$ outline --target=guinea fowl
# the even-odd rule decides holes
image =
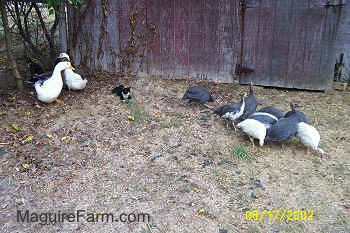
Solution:
[[[284,113],[279,110],[278,109],[271,106],[267,106],[267,107],[262,108],[257,112],[261,112],[268,113],[274,116],[278,119],[282,118],[284,115]]]
[[[265,145],[264,144],[266,133],[266,129],[265,125],[261,122],[255,119],[247,119],[237,124],[237,128],[241,129],[242,131],[248,135],[251,142],[254,148],[254,138],[258,139],[259,141],[259,145],[261,146]]]
[[[187,89],[183,97],[182,96],[182,100],[184,100],[188,99],[190,103],[191,102],[195,102],[199,103],[204,104],[207,102],[213,102],[214,100],[211,95],[208,89],[201,87],[195,86],[197,87],[191,87]]]
[[[308,123],[308,119],[306,115],[302,112],[300,111],[296,111],[295,109],[295,105],[292,103],[290,103],[291,111],[287,112],[284,117],[287,118],[291,116],[293,116],[293,119],[297,120],[299,122],[303,122]]]
[[[267,130],[267,133],[265,138],[265,142],[271,142],[282,143],[290,139],[296,135],[297,133],[298,127],[298,123],[301,122],[307,122],[307,118],[305,114],[299,111],[296,111],[293,104],[291,103],[290,105],[292,109],[291,111],[286,114],[283,118],[281,118]]]
[[[223,105],[215,109],[214,108],[214,113],[218,115],[224,119],[228,121],[231,121],[233,126],[236,132],[236,128],[234,123],[235,121],[236,120],[241,117],[244,111],[245,105],[245,99],[247,95],[246,94],[242,95],[240,103],[236,103],[228,104]]]
[[[245,99],[245,106],[243,115],[240,117],[243,119],[247,119],[249,116],[250,115],[255,112],[257,107],[258,103],[254,94],[253,88],[253,84],[254,83],[250,82],[250,91],[248,95]]]
[[[267,129],[269,128],[279,120],[278,118],[273,115],[269,113],[261,112],[256,112],[252,114],[251,114],[248,119],[253,119],[258,121],[264,124],[265,128]]]
[[[249,118],[241,122],[237,125],[241,130],[249,136],[250,142],[251,140],[253,147],[254,145],[254,138],[258,139],[259,141],[260,146],[263,146],[265,140],[267,129],[268,129],[274,124],[278,121],[278,118],[273,115],[269,113],[263,112],[255,112],[249,116]]]
[[[307,155],[309,152],[309,148],[313,149],[313,150],[319,154],[321,158],[322,158],[325,153],[320,147],[319,149],[320,136],[319,132],[312,126],[308,124],[303,122],[299,122],[298,124],[297,131],[297,137],[299,137],[301,141],[307,148]]]

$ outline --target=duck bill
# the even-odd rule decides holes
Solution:
[[[76,69],[71,65],[69,68],[74,71]]]

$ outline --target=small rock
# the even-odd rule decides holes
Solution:
[[[255,186],[258,188],[263,188],[263,187],[260,180],[256,179],[258,180],[255,180]]]
[[[189,193],[192,191],[189,189],[182,189],[180,190],[179,191],[179,192],[184,193]]]
[[[271,232],[279,232],[280,230],[281,229],[277,226],[273,226],[271,230],[273,231]]]
[[[224,229],[219,229],[219,233],[228,233],[228,230]]]
[[[213,164],[213,161],[211,160],[207,160],[203,162],[202,161],[201,166],[204,168]]]
[[[238,170],[237,169],[236,174],[241,174],[241,172],[242,171]]]

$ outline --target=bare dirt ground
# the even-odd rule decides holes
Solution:
[[[253,149],[245,136],[225,127],[225,123],[202,106],[181,103],[180,99],[184,92],[195,81],[165,80],[154,78],[127,79],[122,82],[132,86],[134,102],[123,103],[109,92],[119,82],[117,77],[100,77],[91,81],[83,92],[70,92],[64,90],[61,95],[64,104],[39,104],[29,91],[23,94],[1,93],[0,190],[0,232],[130,232],[143,233],[250,232],[341,233],[350,232],[350,165],[349,161],[350,147],[350,91],[313,92],[289,91],[279,89],[256,87],[255,93],[260,103],[259,107],[272,105],[286,111],[291,101],[297,104],[298,109],[304,111],[321,133],[321,147],[330,155],[322,159],[313,154],[306,155],[304,147],[295,138],[282,148],[278,145],[267,145],[260,149]],[[74,212],[79,209],[95,213],[149,213],[153,220],[149,223],[88,223],[84,221],[68,223],[56,223],[43,226],[36,223],[16,223],[16,209],[43,212]],[[264,217],[261,221],[245,221],[245,212],[247,210],[270,210],[309,209],[315,211],[312,221],[271,221]],[[249,87],[202,82],[201,85],[208,87],[220,103],[235,100]],[[234,151],[239,146],[248,149],[249,157],[241,159]]]

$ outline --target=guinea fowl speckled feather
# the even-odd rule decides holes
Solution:
[[[253,119],[247,119],[237,124],[237,128],[241,129],[242,131],[248,135],[253,146],[254,146],[254,139],[252,138],[255,138],[259,140],[259,145],[262,146],[264,145],[264,141],[266,134],[266,128],[264,124],[257,120]]]
[[[273,125],[267,130],[267,134],[265,138],[265,142],[274,142],[281,143],[286,141],[290,139],[296,135],[297,131],[297,123],[296,123],[290,120],[292,119],[286,118],[282,118],[278,120],[278,122]]]
[[[220,116],[220,117],[224,117],[226,114],[231,113],[232,113],[233,116],[236,113],[240,112],[242,109],[241,110],[242,106],[244,110],[244,97],[246,97],[246,95],[243,95],[241,98],[241,99],[240,103],[236,103],[226,104],[219,107],[215,109],[214,108],[214,113]],[[240,117],[239,115],[238,117]]]
[[[235,127],[234,122],[236,120],[242,116],[245,106],[245,100],[246,94],[245,94],[243,95],[242,95],[240,103],[226,104],[214,109],[214,113],[218,115],[224,119],[230,121],[232,121],[233,126]]]
[[[319,147],[320,139],[320,135],[316,128],[306,123],[302,122],[301,122],[299,123],[298,124],[298,128],[297,135],[300,139],[303,144],[307,147],[312,149],[316,152],[322,157],[325,152]]]
[[[285,115],[284,117],[280,119],[273,125],[267,130],[267,134],[265,138],[265,142],[274,142],[281,143],[286,141],[290,139],[296,135],[297,133],[298,127],[298,123],[307,121],[307,118],[305,114],[301,112],[295,110],[294,105],[291,103],[290,105],[292,110]]]
[[[267,106],[267,107],[262,108],[257,112],[263,112],[268,113],[274,116],[279,119],[283,117],[284,115],[284,113],[277,109],[271,106]]]
[[[251,114],[255,112],[257,107],[258,103],[254,94],[253,88],[253,84],[254,83],[250,82],[250,91],[248,95],[245,99],[245,107],[243,115],[240,117],[243,119],[247,119]]]
[[[207,102],[211,102],[214,101],[208,89],[201,87],[192,87],[188,89],[187,89],[183,97],[182,96],[182,100],[186,100],[187,99],[191,102],[195,102],[203,104]]]

